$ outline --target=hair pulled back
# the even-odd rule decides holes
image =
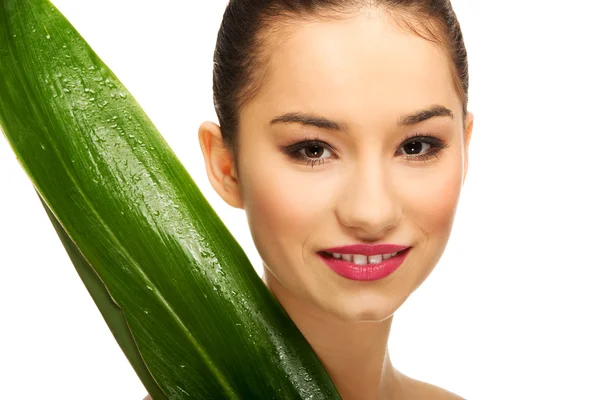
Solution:
[[[463,119],[466,114],[469,84],[467,55],[459,23],[449,0],[230,0],[225,10],[218,34],[214,57],[213,82],[213,99],[222,134],[224,144],[235,156],[237,166],[239,120],[240,108],[258,92],[265,77],[266,65],[269,55],[265,45],[268,40],[282,40],[287,32],[286,28],[299,21],[328,20],[347,17],[365,7],[383,6],[392,19],[425,39],[438,43],[445,51],[454,70],[454,85],[463,103]]]

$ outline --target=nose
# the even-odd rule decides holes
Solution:
[[[354,235],[359,237],[363,240],[375,240],[382,237],[388,230],[397,226],[402,216],[402,209],[399,198],[394,192],[389,175],[385,170],[384,164],[380,160],[376,161],[374,157],[370,161],[366,160],[361,164],[356,166],[356,169],[344,183],[345,186],[340,195],[336,209],[337,218],[342,225],[354,231]]]

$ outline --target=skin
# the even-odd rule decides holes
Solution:
[[[422,284],[440,259],[448,241],[468,164],[468,149],[473,123],[472,113],[463,116],[461,99],[454,86],[451,65],[445,52],[435,43],[422,38],[394,22],[381,8],[365,8],[342,20],[295,23],[282,42],[266,44],[271,54],[266,66],[267,75],[259,92],[240,110],[239,155],[241,169],[235,166],[233,154],[224,146],[219,125],[206,120],[197,132],[211,185],[230,206],[245,209],[254,243],[264,263],[264,281],[312,346],[345,400],[423,399],[457,399],[461,397],[433,385],[406,376],[392,366],[387,346],[394,311]],[[388,243],[412,246],[404,264],[390,275],[377,281],[354,281],[335,274],[316,253],[330,247],[359,243]],[[346,133],[299,123],[268,123],[276,116],[289,112],[311,113],[345,125]],[[293,159],[281,149],[304,140],[307,135],[323,142],[320,147],[299,150],[304,158],[324,161],[313,166]],[[442,140],[445,146],[433,157],[434,148],[422,143],[417,153],[429,159],[416,160],[406,137],[417,132]],[[397,120],[437,105],[448,108],[454,116],[436,116],[416,124],[397,127]]]

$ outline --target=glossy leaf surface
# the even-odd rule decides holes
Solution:
[[[168,399],[295,399],[336,399],[340,396],[311,347],[256,273],[242,249],[205,199],[195,183],[134,98],[58,10],[47,0],[0,0],[0,125],[12,149],[43,200],[88,265],[96,272],[115,304],[119,307],[147,369]],[[151,395],[157,400],[162,395],[140,375]]]

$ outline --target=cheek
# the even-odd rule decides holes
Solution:
[[[434,235],[441,235],[440,240],[445,240],[450,233],[462,186],[462,165],[458,157],[428,171],[423,171],[423,176],[411,182],[411,190],[404,190],[406,200],[403,205],[405,216],[413,220],[429,240],[435,240]]]
[[[262,159],[255,164],[242,178],[244,182],[244,205],[252,235],[258,251],[265,262],[275,273],[279,265],[287,265],[286,271],[293,269],[293,261],[303,258],[302,247],[310,233],[318,229],[322,217],[321,213],[326,209],[326,199],[320,195],[321,189],[316,188],[314,177],[309,180],[309,174],[300,174],[292,169],[281,165],[281,161],[273,160]],[[277,270],[278,275],[285,272]]]
[[[413,291],[426,279],[441,257],[447,245],[450,235],[462,185],[462,167],[458,156],[455,161],[443,163],[428,171],[424,171],[418,180],[413,180],[409,188],[405,186],[403,207],[404,215],[404,224],[415,234],[414,238],[419,241],[415,243],[421,250],[415,253],[416,261],[413,267],[407,273],[406,282],[410,287],[409,292]]]
[[[250,216],[256,220],[252,221],[257,225],[268,226],[272,228],[278,228],[272,233],[283,234],[290,232],[298,232],[304,230],[306,226],[310,224],[311,219],[315,219],[317,199],[315,193],[311,191],[310,186],[306,187],[299,184],[292,174],[280,168],[276,173],[271,169],[267,169],[262,172],[255,173],[251,178],[250,189],[246,195],[246,201],[249,206],[246,210]]]

